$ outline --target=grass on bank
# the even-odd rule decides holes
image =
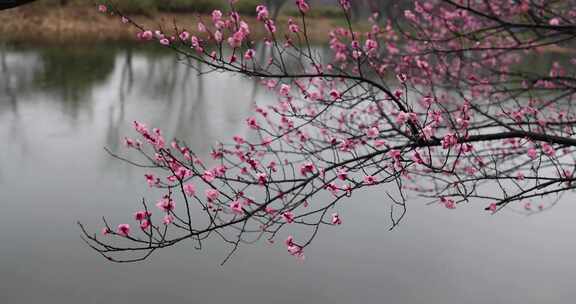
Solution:
[[[194,13],[207,14],[216,9],[229,10],[228,0],[117,0],[113,2],[123,13],[130,14],[153,15],[160,12],[169,13]],[[310,12],[309,17],[339,18],[343,18],[343,12],[337,6],[319,5],[314,7]],[[262,4],[264,0],[240,0],[234,5],[236,10],[241,14],[247,16],[256,16],[256,6]],[[84,0],[42,0],[37,3],[46,7],[68,6],[70,5],[77,6],[92,6],[92,2]],[[281,13],[287,16],[300,16],[299,12],[294,6],[292,2],[288,2],[284,7]]]
[[[116,18],[107,16],[98,12],[94,4],[99,0],[39,0],[31,4],[14,9],[0,12],[0,40],[5,42],[55,44],[67,43],[80,44],[85,43],[92,44],[104,41],[126,42],[135,41],[135,29],[120,23]],[[174,20],[178,24],[179,28],[191,30],[196,29],[197,15],[206,16],[215,9],[229,10],[228,0],[114,0],[121,10],[130,16],[140,24],[148,28],[157,28],[161,26],[172,29]],[[337,7],[329,7],[315,6],[307,15],[307,19],[310,41],[315,44],[320,44],[328,41],[328,32],[336,26],[344,25],[344,20]],[[254,18],[256,7],[264,0],[241,0],[237,2],[237,7],[254,30],[254,37],[260,37],[264,35],[264,26]],[[300,16],[292,1],[288,1],[278,17],[278,24],[287,24],[288,18]],[[357,24],[359,31],[366,27]],[[280,32],[287,30],[283,27],[279,27]]]

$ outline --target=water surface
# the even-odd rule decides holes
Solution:
[[[255,102],[271,102],[272,98],[251,80],[232,75],[215,73],[202,77],[175,60],[172,54],[144,51],[137,47],[95,47],[76,49],[41,47],[4,47],[0,53],[0,303],[157,303],[175,301],[190,303],[343,303],[408,303],[412,304],[477,303],[570,303],[576,297],[576,230],[574,198],[567,196],[551,211],[527,218],[507,210],[492,216],[482,211],[484,206],[469,204],[452,211],[414,199],[410,200],[408,217],[397,230],[389,233],[388,202],[383,191],[362,192],[342,204],[344,225],[340,227],[326,227],[306,253],[306,263],[297,263],[280,244],[271,246],[263,243],[245,247],[225,266],[219,266],[228,249],[219,241],[209,242],[202,251],[196,251],[191,243],[164,250],[142,263],[123,265],[109,263],[83,244],[75,221],[81,220],[94,230],[99,228],[99,218],[104,215],[114,222],[122,221],[137,208],[140,198],[153,194],[144,185],[141,170],[116,161],[104,152],[104,146],[121,153],[120,138],[133,134],[129,122],[137,119],[162,128],[167,134],[186,140],[200,155],[207,155],[211,143],[247,133],[243,121]]]

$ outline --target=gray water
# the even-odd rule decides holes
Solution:
[[[576,295],[576,209],[573,198],[567,196],[552,210],[528,218],[507,209],[493,216],[483,211],[483,206],[473,203],[449,210],[414,199],[410,200],[407,219],[395,231],[389,232],[388,202],[383,191],[363,192],[340,205],[344,226],[324,228],[313,245],[307,249],[305,263],[296,262],[281,245],[258,244],[244,247],[225,266],[218,266],[228,251],[219,241],[209,242],[201,252],[186,244],[164,250],[142,263],[118,265],[107,262],[82,243],[76,221],[80,220],[96,231],[100,228],[99,217],[108,216],[112,222],[124,219],[138,208],[138,200],[152,193],[144,186],[143,171],[115,160],[105,153],[104,146],[121,153],[120,138],[133,134],[129,123],[135,119],[163,128],[165,133],[185,140],[201,155],[207,155],[210,143],[247,133],[243,121],[254,102],[270,102],[273,98],[259,89],[252,80],[217,72],[200,78],[168,54],[123,47],[93,47],[75,50],[48,47],[20,48],[8,47],[0,53],[0,303],[166,303],[174,301],[201,303],[322,303],[572,303]]]

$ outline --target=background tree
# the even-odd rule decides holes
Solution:
[[[0,2],[0,10],[8,9],[27,4],[32,2],[36,0],[3,0],[1,1]]]
[[[450,210],[464,203],[492,213],[507,207],[528,215],[554,206],[564,192],[574,189],[575,116],[572,102],[576,90],[572,59],[559,60],[540,71],[524,64],[546,51],[569,48],[576,34],[574,1],[525,0],[521,1],[416,1],[409,11],[395,5],[393,17],[382,24],[371,18],[371,27],[361,33],[351,21],[352,2],[344,0],[338,2],[346,17],[346,25],[329,31],[331,54],[322,56],[308,40],[306,18],[310,8],[305,0],[297,0],[302,18],[278,26],[265,6],[257,7],[258,20],[266,30],[264,61],[258,61],[250,26],[235,12],[233,0],[228,14],[214,10],[210,21],[200,21],[196,32],[178,29],[173,32],[145,29],[111,7],[112,12],[138,28],[140,40],[157,42],[189,60],[201,62],[213,71],[236,73],[261,80],[263,86],[278,95],[278,103],[258,104],[246,123],[253,133],[248,137],[234,136],[232,142],[215,145],[210,160],[202,160],[181,141],[166,142],[161,131],[133,122],[140,139],[125,138],[125,144],[137,154],[131,157],[115,156],[147,170],[145,177],[148,184],[163,193],[153,209],[145,199],[134,217],[136,229],[129,224],[113,226],[104,220],[103,236],[91,234],[81,225],[86,243],[113,262],[141,261],[157,250],[188,240],[196,241],[199,249],[206,238],[217,237],[230,244],[231,250],[226,260],[240,245],[265,239],[273,243],[284,229],[292,235],[283,240],[290,254],[301,258],[322,227],[342,225],[343,220],[337,211],[338,203],[363,188],[379,189],[382,184],[395,184],[395,191],[384,191],[382,198],[393,202],[389,215],[392,229],[405,217],[410,197],[420,195]]]
[[[271,11],[272,12],[271,17],[274,20],[276,20],[281,10],[287,2],[287,0],[266,0],[265,2],[267,9],[268,7]]]

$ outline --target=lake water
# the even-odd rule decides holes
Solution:
[[[255,85],[254,81],[231,75],[214,73],[200,78],[170,54],[144,50],[135,47],[89,47],[82,49],[39,47],[5,47],[0,49],[0,303],[162,303],[178,301],[186,303],[395,303],[423,304],[468,303],[569,303],[576,298],[576,209],[573,196],[565,196],[554,209],[528,218],[507,209],[493,216],[483,211],[484,206],[472,203],[451,211],[415,198],[409,202],[407,219],[395,231],[389,232],[388,203],[383,191],[362,192],[341,205],[344,226],[326,227],[306,253],[306,262],[300,263],[286,253],[282,245],[257,244],[243,247],[233,259],[223,266],[219,265],[228,250],[220,241],[208,242],[202,251],[195,250],[192,244],[183,244],[160,252],[144,262],[133,264],[111,264],[84,245],[75,222],[80,220],[96,231],[100,228],[99,217],[122,220],[138,208],[138,200],[150,194],[143,181],[144,172],[113,159],[104,151],[104,146],[121,153],[120,139],[133,133],[130,122],[137,119],[162,128],[165,133],[185,140],[201,155],[207,155],[211,143],[247,132],[243,123],[254,102],[270,102],[272,98]]]

